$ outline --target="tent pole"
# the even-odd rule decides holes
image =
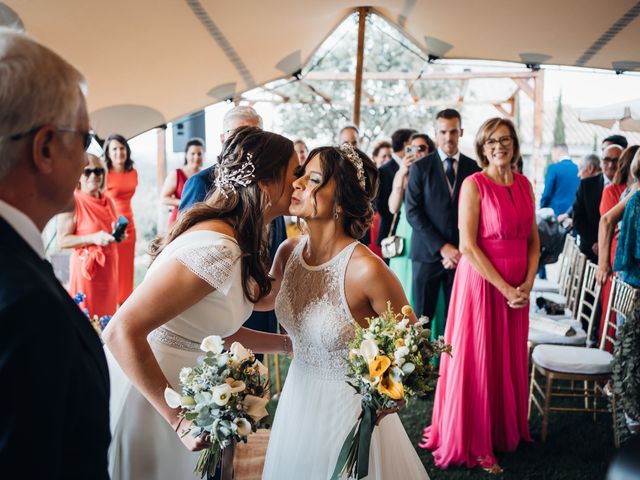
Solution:
[[[368,7],[358,7],[359,19],[358,35],[357,56],[357,60],[355,80],[354,110],[353,113],[353,122],[358,128],[360,123],[361,98],[362,94],[363,55],[364,51],[365,27],[366,17],[371,9]]]
[[[544,70],[535,71],[534,82],[534,113],[533,136],[533,150],[534,170],[533,187],[537,199],[538,197],[537,186],[543,184],[543,160],[542,156],[543,136],[544,108]]]

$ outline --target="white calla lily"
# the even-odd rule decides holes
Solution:
[[[229,350],[230,351],[232,360],[237,364],[248,358],[252,357],[252,352],[244,347],[243,345],[238,342],[234,342],[231,346]]]
[[[246,412],[255,422],[257,422],[268,415],[268,411],[266,410],[266,406],[268,402],[268,398],[263,398],[252,395],[247,395],[244,400],[243,404]]]
[[[269,372],[268,370],[260,361],[256,360],[252,366],[255,367],[257,367],[258,371],[261,376],[268,376]]]
[[[230,385],[226,383],[219,385],[215,386],[211,391],[212,398],[213,402],[220,406],[226,405],[231,397],[232,389]]]
[[[181,401],[181,395],[177,392],[169,387],[166,387],[164,391],[164,397],[166,404],[172,408],[178,408],[182,406]]]
[[[244,436],[248,436],[251,432],[251,424],[247,419],[243,418],[236,418],[234,421],[237,427],[237,431],[239,435]]]
[[[200,349],[205,352],[211,352],[215,354],[220,354],[223,350],[224,340],[219,336],[215,335],[211,335],[204,338],[200,346]]]
[[[361,342],[360,349],[360,355],[368,362],[370,362],[378,355],[379,351],[378,347],[375,341],[368,339],[366,339]]]

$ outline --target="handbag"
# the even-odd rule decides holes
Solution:
[[[391,228],[388,236],[381,241],[381,246],[382,256],[386,259],[401,256],[404,250],[404,238],[395,234],[399,216],[399,212],[396,212],[393,218]]]

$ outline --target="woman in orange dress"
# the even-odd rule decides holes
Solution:
[[[105,194],[114,201],[117,215],[123,215],[129,221],[126,231],[126,238],[117,245],[119,257],[118,276],[118,303],[121,304],[126,300],[133,290],[134,272],[134,262],[136,238],[136,231],[131,204],[131,200],[138,184],[138,173],[133,167],[130,148],[125,138],[117,133],[107,138],[104,145],[105,158],[108,169],[107,185]]]
[[[173,207],[169,221],[169,228],[175,223],[177,216],[182,192],[184,185],[189,178],[200,171],[202,167],[204,158],[204,141],[198,138],[192,138],[186,143],[184,164],[180,167],[168,174],[163,186],[162,193],[162,203]]]
[[[80,179],[79,186],[74,193],[75,206],[74,210],[60,214],[57,221],[58,241],[61,248],[74,248],[70,261],[70,282],[68,291],[72,297],[79,293],[84,293],[87,298],[79,305],[87,310],[90,316],[114,315],[118,302],[118,249],[111,234],[116,218],[116,214],[113,202],[102,193],[105,185],[106,169],[98,157],[87,154],[87,163]]]
[[[606,186],[603,191],[599,210],[602,217],[619,203],[623,194],[632,180],[630,170],[632,161],[636,153],[640,147],[637,144],[626,148],[620,155],[618,151],[621,147],[614,144],[605,149],[603,161],[604,167],[607,168],[607,158],[615,158],[613,154],[619,154],[619,158],[616,172],[610,185]],[[602,285],[601,296],[602,313],[601,315],[599,329],[599,339],[601,337],[604,326],[611,286],[611,277]],[[609,250],[610,254],[610,266],[613,267],[618,240],[618,227],[616,226],[613,233]],[[607,342],[607,349],[612,349],[611,344]],[[611,148],[611,155],[608,154]]]

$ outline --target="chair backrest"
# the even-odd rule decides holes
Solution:
[[[587,262],[586,255],[580,252],[575,255],[572,275],[570,281],[568,292],[566,296],[567,300],[566,306],[570,309],[574,318],[578,315],[577,314],[579,303],[579,299],[585,272],[585,266]]]
[[[608,307],[605,318],[605,324],[600,343],[600,349],[604,349],[608,342],[614,345],[617,332],[617,325],[622,319],[626,319],[633,310],[640,298],[640,290],[636,289],[618,278],[616,274],[612,278],[611,290],[609,296]],[[616,314],[615,319],[612,319],[612,311]],[[610,333],[613,332],[613,337]]]
[[[601,287],[596,280],[597,265],[587,260],[586,264],[584,278],[582,286],[576,319],[581,322],[585,322],[588,326],[587,331],[587,342],[591,337],[592,331],[597,311],[597,306],[599,302]]]
[[[575,267],[574,263],[576,255],[579,253],[574,237],[570,235],[566,235],[565,239],[565,243],[562,254],[559,277],[559,293],[562,295],[567,296],[570,288],[570,281]]]

